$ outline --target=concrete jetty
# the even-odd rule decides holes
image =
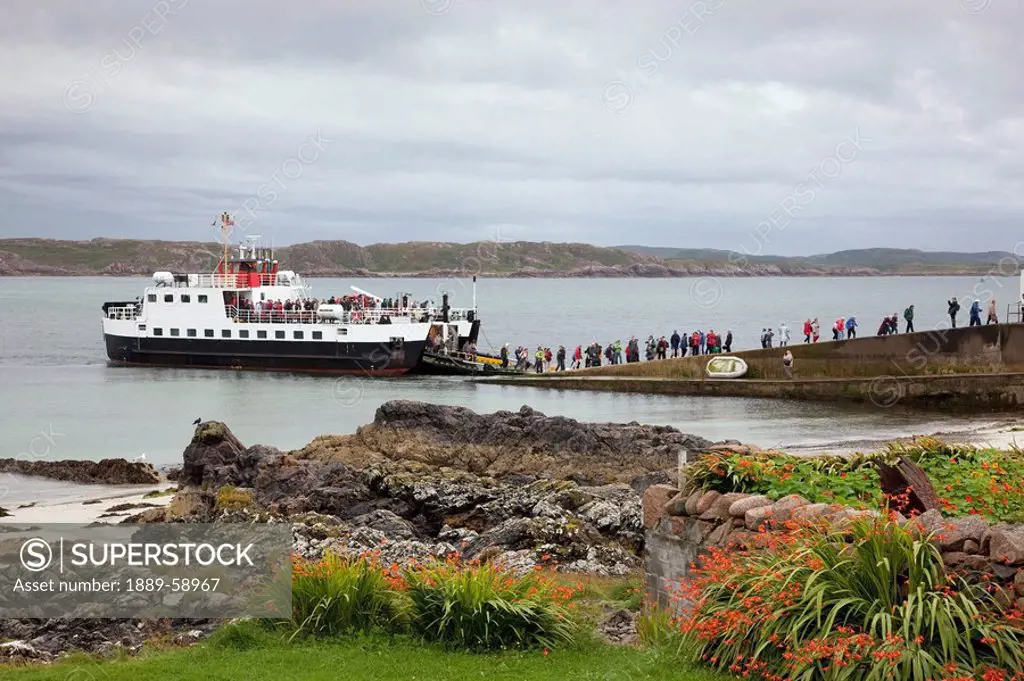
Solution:
[[[864,403],[886,408],[896,406],[945,410],[1008,411],[1024,406],[1024,324],[1004,324],[987,326],[923,331],[914,333],[789,345],[794,358],[793,378],[786,377],[781,358],[785,348],[757,349],[729,354],[745,359],[750,370],[742,379],[709,379],[703,370],[711,356],[688,357],[601,367],[570,372],[483,379],[481,383],[560,389],[679,395],[796,399]]]

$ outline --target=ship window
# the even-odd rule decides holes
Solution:
[[[304,335],[303,331],[294,331],[293,334],[294,339],[303,339]]]
[[[257,333],[257,338],[262,339],[266,339],[267,337],[267,332],[264,330],[258,330]]]
[[[165,294],[164,297],[164,302],[167,303],[173,302],[173,294]]]
[[[208,296],[205,294],[201,294],[197,295],[197,302],[200,303],[207,303],[208,301]]]
[[[221,333],[221,337],[224,338],[231,338],[231,330],[229,329],[222,329]]]
[[[156,294],[148,294],[147,297],[147,301],[155,303],[156,301]]]
[[[347,328],[338,328],[338,335],[347,335]]]
[[[146,329],[146,325],[144,324],[139,324],[138,326],[138,330],[143,331],[147,330]]]
[[[247,330],[239,330],[239,337],[242,338],[249,338],[249,331]]]
[[[179,335],[179,329],[175,328],[171,328],[170,331],[170,335],[174,337],[180,336]]]
[[[186,331],[188,337],[196,337],[197,333],[196,329],[187,329],[187,333]]]
[[[187,294],[182,294],[181,297],[181,302],[184,303],[190,303],[190,296]]]
[[[322,338],[322,332],[320,331],[313,331],[312,334],[312,338],[315,340],[321,340]]]
[[[162,328],[154,328],[153,331],[153,335],[156,336],[162,336],[163,332]]]
[[[214,337],[214,330],[212,329],[205,329],[204,332],[204,336],[207,337]]]
[[[282,330],[277,330],[279,331],[275,331],[275,338],[280,339],[284,339],[285,337],[285,332]]]

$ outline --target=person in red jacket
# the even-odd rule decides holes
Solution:
[[[579,369],[581,365],[582,359],[582,351],[581,346],[577,345],[575,349],[570,367],[572,369]]]
[[[805,320],[803,327],[803,331],[805,338],[805,343],[811,343],[812,329],[812,323],[809,318]]]

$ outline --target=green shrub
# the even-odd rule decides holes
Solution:
[[[426,640],[443,644],[447,648],[486,650],[513,648],[551,648],[576,641],[577,627],[565,604],[573,595],[572,588],[555,585],[538,573],[516,576],[492,565],[464,565],[448,562],[418,567],[405,574],[412,606],[412,624],[414,632]]]
[[[1000,611],[992,595],[982,587],[945,572],[940,553],[931,539],[888,520],[859,520],[846,530],[803,529],[786,535],[764,537],[765,546],[749,553],[713,551],[684,595],[697,604],[679,627],[706,662],[717,669],[764,678],[787,678],[803,681],[877,680],[924,681],[943,679],[1009,679],[1013,671],[1024,669],[1024,622]]]
[[[229,624],[214,632],[207,641],[212,648],[238,651],[264,649],[281,644],[281,640],[277,637],[267,628],[256,621],[248,620]]]
[[[681,631],[680,624],[680,619],[668,611],[660,608],[649,608],[642,611],[637,620],[637,634],[639,639],[645,646],[666,652],[686,663],[693,663],[699,660],[699,645]]]
[[[241,510],[255,506],[255,500],[251,491],[237,489],[233,486],[228,485],[220,488],[217,492],[216,497],[216,509],[219,511],[228,511]]]
[[[942,498],[944,511],[952,515],[975,514],[993,521],[1024,522],[1024,454],[1018,451],[1002,451],[947,444],[932,438],[920,438],[907,444],[892,444],[882,451],[850,457],[796,457],[778,453],[714,453],[707,455],[688,467],[686,492],[702,489],[763,494],[773,499],[798,493],[812,502],[836,503],[858,508],[881,508],[886,504],[880,488],[877,462],[894,463],[903,456],[921,466]]]
[[[298,560],[293,563],[292,584],[292,625],[295,635],[334,636],[351,632],[376,630],[393,631],[403,628],[406,614],[400,590],[401,584],[390,571],[383,569],[372,560],[343,558],[327,553],[320,561],[313,562]]]

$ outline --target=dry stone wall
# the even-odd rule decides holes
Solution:
[[[858,518],[881,516],[878,511],[850,508],[845,506],[811,502],[799,495],[790,495],[774,501],[762,495],[700,491],[687,495],[668,485],[653,485],[646,490],[643,500],[643,520],[645,528],[645,589],[648,602],[670,608],[681,580],[686,578],[701,555],[711,547],[745,546],[760,533],[785,531],[790,521],[824,522],[840,528]],[[945,518],[939,511],[929,511],[915,518],[928,533],[933,533],[947,566],[986,578],[1004,587],[1000,591],[1007,604],[1024,609],[1024,525],[991,524],[979,517]],[[898,515],[900,523],[907,520]]]

